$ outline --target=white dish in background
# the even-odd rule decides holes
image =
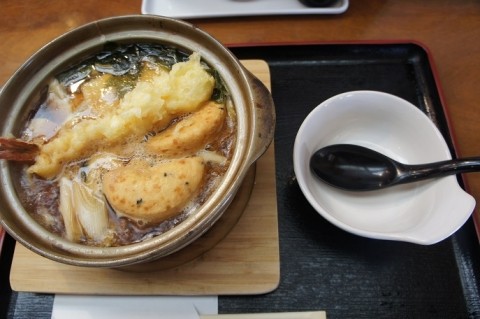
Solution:
[[[318,8],[308,7],[304,5],[297,0],[142,0],[142,13],[160,15],[175,18],[212,18],[217,17],[240,16],[277,15],[316,14],[339,14],[345,12],[349,5],[349,0],[338,0],[330,6]]]
[[[371,91],[356,91],[337,95],[320,104],[305,119],[296,136],[293,158],[295,172],[299,186],[307,199],[317,212],[333,224],[352,233],[371,238],[404,241],[422,244],[433,244],[448,237],[464,224],[471,214],[475,205],[475,200],[460,187],[455,176],[395,186],[376,191],[360,192],[345,191],[329,186],[313,176],[309,166],[310,157],[317,150],[327,145],[344,143],[355,144],[371,148],[406,164],[415,164],[432,162],[451,158],[448,146],[437,128],[425,114],[409,102],[389,94]]]

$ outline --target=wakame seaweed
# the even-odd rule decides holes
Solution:
[[[133,44],[123,45],[112,43],[107,43],[101,52],[84,60],[80,63],[57,75],[57,78],[62,85],[69,86],[85,79],[94,71],[110,74],[117,76],[128,74],[135,75],[139,72],[141,62],[149,59],[153,62],[157,62],[169,69],[176,63],[188,60],[188,54],[170,46],[158,44]]]
[[[216,102],[220,104],[223,104],[228,98],[228,92],[222,78],[221,77],[217,70],[209,68],[207,71],[214,77],[215,81],[215,86],[213,90],[211,99]]]
[[[57,77],[58,81],[65,87],[70,87],[87,79],[95,72],[110,74],[115,76],[111,84],[116,87],[118,83],[122,83],[123,88],[120,92],[121,97],[125,93],[133,88],[140,73],[140,64],[145,61],[150,61],[161,65],[170,70],[174,64],[188,60],[189,54],[175,47],[166,45],[149,43],[125,44],[119,44],[110,42],[104,45],[103,50],[99,53],[86,59],[80,63],[59,74]],[[225,85],[218,72],[210,67],[206,63],[202,62],[206,69],[215,78],[215,86],[212,95],[212,100],[221,103],[227,99],[228,93]]]

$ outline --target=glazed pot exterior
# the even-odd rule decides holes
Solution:
[[[156,16],[141,15],[117,17],[96,21],[69,32],[47,44],[28,60],[12,77],[6,84],[0,94],[0,136],[18,136],[41,97],[42,91],[50,80],[58,73],[90,56],[103,50],[108,43],[128,44],[133,43],[152,43],[170,45],[186,52],[199,52],[205,62],[218,71],[230,93],[237,115],[237,130],[235,150],[231,163],[222,181],[217,189],[202,206],[181,223],[165,233],[142,242],[120,247],[92,247],[73,243],[51,233],[35,222],[22,205],[17,195],[18,180],[12,163],[0,160],[0,202],[2,206],[0,213],[0,221],[7,232],[19,242],[36,253],[56,261],[77,266],[106,267],[118,267],[151,261],[173,253],[188,245],[208,230],[221,216],[233,199],[249,168],[265,151],[273,139],[275,124],[275,111],[271,95],[263,84],[240,64],[234,55],[213,37],[190,24],[179,20]]]

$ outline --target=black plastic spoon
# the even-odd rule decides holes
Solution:
[[[323,148],[315,152],[310,159],[310,166],[315,175],[328,184],[345,190],[360,191],[376,190],[390,186],[450,175],[469,172],[480,171],[480,157],[476,157],[461,159],[456,159],[424,164],[412,165],[408,165],[400,163],[382,154],[367,148],[356,145],[346,144],[335,144]]]

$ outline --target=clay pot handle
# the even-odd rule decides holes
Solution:
[[[254,114],[255,123],[254,128],[254,132],[255,136],[253,152],[251,155],[250,160],[252,164],[266,151],[273,140],[275,130],[276,116],[274,103],[270,92],[266,86],[255,76],[249,72],[247,72],[249,79],[248,79],[253,92]]]

